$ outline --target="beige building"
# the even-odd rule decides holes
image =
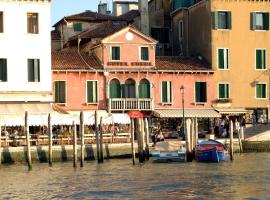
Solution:
[[[196,56],[209,62],[215,71],[215,100],[212,105],[223,114],[233,114],[237,115],[246,113],[247,121],[251,121],[251,113],[255,114],[257,122],[266,122],[269,105],[269,77],[268,73],[270,60],[269,58],[270,44],[269,18],[270,6],[269,1],[239,1],[204,0],[186,9],[179,9],[171,13],[173,20],[173,52],[177,55],[185,55]]]

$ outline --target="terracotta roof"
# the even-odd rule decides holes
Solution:
[[[91,10],[87,10],[84,12],[68,16],[66,16],[59,21],[55,24],[53,25],[54,27],[60,23],[65,20],[70,21],[74,20],[77,21],[89,21],[87,22],[96,21],[94,22],[101,21],[109,21],[107,20],[116,21],[122,21],[125,19],[122,19],[116,16],[100,14],[100,13],[89,11]]]
[[[119,18],[120,18],[127,21],[129,23],[133,22],[135,18],[140,16],[140,12],[137,10],[130,10],[130,11],[119,16]]]
[[[60,34],[57,30],[53,30],[52,32],[51,30],[51,39],[54,40],[61,40],[61,38]]]
[[[52,70],[98,70],[103,69],[97,58],[93,55],[89,55],[88,53],[84,52],[80,52],[80,54],[76,51],[69,50],[65,51],[53,51],[52,54]]]
[[[168,57],[165,56],[161,57],[156,57],[156,69],[159,70],[211,70],[211,67],[209,63],[203,60],[195,59],[196,58],[178,57]]]
[[[116,23],[111,21],[106,21],[108,22],[105,22],[91,26],[89,29],[69,38],[69,41],[77,41],[78,38],[85,39],[87,40],[83,41],[81,42],[86,42],[93,38],[103,38],[112,34],[118,31],[127,26],[125,22]]]

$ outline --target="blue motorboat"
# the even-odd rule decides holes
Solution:
[[[215,140],[209,139],[204,141],[203,141],[196,145],[195,150],[195,158],[197,161],[204,162],[214,162],[227,161],[229,158],[228,151],[227,147],[223,144]]]

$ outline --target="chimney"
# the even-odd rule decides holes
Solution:
[[[148,35],[149,35],[149,22],[148,5],[148,0],[139,0],[139,4],[140,18],[140,30],[144,33]]]
[[[103,14],[104,14],[104,15],[108,13],[107,8],[107,3],[103,3],[100,1],[98,5],[98,13]]]

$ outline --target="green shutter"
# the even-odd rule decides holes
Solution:
[[[28,59],[28,82],[34,82],[34,60],[32,59]]]
[[[93,87],[93,81],[87,81],[87,102],[89,103],[93,103],[94,102]]]
[[[202,88],[201,93],[202,91],[201,97],[202,95],[201,102],[207,102],[207,86],[206,82],[202,82],[201,85],[202,85],[201,90]]]
[[[60,103],[59,100],[59,83],[60,82],[56,81],[54,83],[54,89],[55,103]]]
[[[197,82],[195,84],[195,102],[200,102],[200,84],[201,83]]]
[[[257,49],[256,52],[256,69],[262,69],[262,50]]]
[[[225,91],[224,84],[219,84],[219,97],[220,99],[225,98],[225,94],[224,96]]]
[[[167,82],[166,81],[162,81],[162,101],[163,103],[167,103]]]
[[[62,103],[66,103],[66,86],[65,81],[60,81],[59,84],[59,102]]]
[[[40,82],[40,63],[39,59],[33,59],[34,68],[33,66],[33,68],[34,72],[33,70],[34,75],[33,80],[34,78],[34,82]]]
[[[116,83],[111,83],[110,86],[110,98],[121,98],[121,85]]]
[[[256,98],[262,98],[262,91],[261,84],[257,84],[256,87]]]
[[[226,84],[226,97],[224,98],[229,98],[229,84]]]
[[[218,29],[218,12],[212,12],[212,25],[213,29]]]
[[[266,69],[266,50],[262,50],[262,69]]]
[[[7,80],[7,60],[5,59],[0,59],[0,79],[2,82],[6,82]]]
[[[251,30],[256,30],[256,13],[250,13],[250,26]]]
[[[172,82],[170,80],[169,84],[170,86],[169,90],[170,88],[170,103],[172,103]]]
[[[269,13],[265,13],[264,15],[265,29],[265,30],[269,30]]]
[[[116,50],[116,60],[120,60],[120,47],[117,47]]]
[[[73,29],[75,32],[78,31],[82,31],[82,23],[74,23],[73,25]]]
[[[224,69],[225,68],[224,63],[224,49],[218,49],[218,68],[220,69]]]
[[[147,83],[143,83],[139,85],[139,98],[150,98],[150,85]]]
[[[227,25],[228,27],[226,28],[231,29],[232,29],[232,14],[230,10],[228,13],[227,11]]]

